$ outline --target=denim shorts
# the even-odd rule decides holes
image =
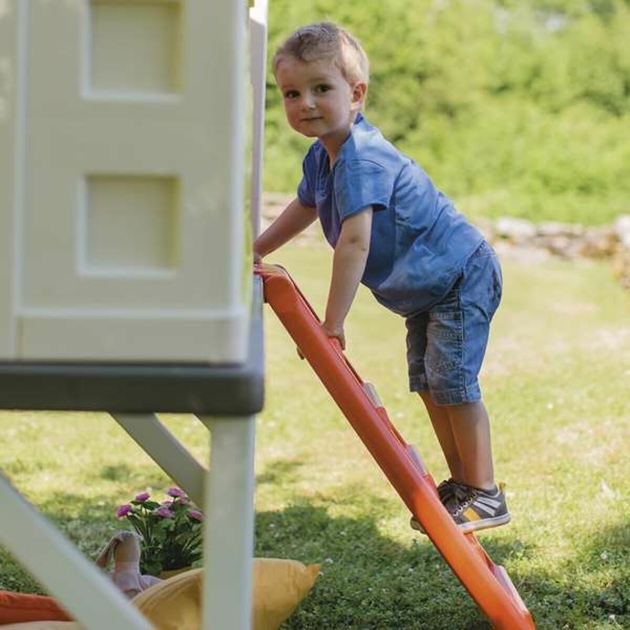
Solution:
[[[490,323],[501,299],[502,291],[502,275],[499,262],[493,248],[485,240],[470,257],[455,284],[442,300],[426,311],[407,318],[407,355],[410,391],[419,392],[429,391],[435,403],[439,405],[453,405],[480,401],[481,395],[478,378],[488,342]]]

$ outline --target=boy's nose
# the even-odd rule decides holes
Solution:
[[[313,97],[311,96],[304,96],[302,102],[302,108],[305,109],[313,109],[315,106],[315,101]]]

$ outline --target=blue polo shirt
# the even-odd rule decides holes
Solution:
[[[451,200],[435,187],[426,173],[411,159],[398,150],[359,114],[331,169],[325,147],[317,140],[310,148],[303,161],[303,177],[298,188],[298,197],[303,205],[316,208],[325,237],[334,249],[337,242],[343,220],[371,206],[374,210],[369,254],[361,282],[372,291],[378,301],[394,312],[406,316],[425,311],[444,297],[457,280],[470,256],[483,241],[483,236],[454,206]]]

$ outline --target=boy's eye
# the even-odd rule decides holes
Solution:
[[[287,99],[293,99],[298,97],[299,96],[299,92],[295,90],[289,90],[284,93],[284,97]]]
[[[332,89],[330,85],[326,84],[320,84],[315,87],[315,92],[318,93],[324,93]]]

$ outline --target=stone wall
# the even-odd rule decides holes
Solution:
[[[490,242],[496,245],[505,244],[509,246],[531,248],[567,259],[573,259],[581,257],[607,259],[612,262],[615,273],[624,287],[630,288],[630,215],[620,215],[615,222],[609,225],[590,227],[554,222],[544,222],[536,224],[528,220],[516,218],[502,218],[494,222],[484,222],[480,227]]]
[[[476,223],[488,240],[500,251],[519,252],[530,258],[548,255],[571,259],[580,257],[606,259],[611,261],[615,273],[624,287],[630,289],[630,215],[620,215],[612,225],[590,227],[554,222],[534,223],[526,219],[507,217],[492,221],[485,221]],[[280,213],[291,199],[287,194],[267,193],[264,199],[263,215],[261,221],[263,230]],[[315,223],[299,237],[299,242],[307,244],[323,241],[320,227]]]

